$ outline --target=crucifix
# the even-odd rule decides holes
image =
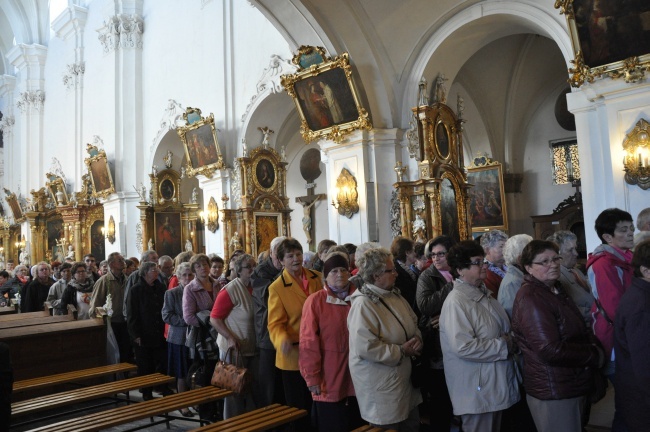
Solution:
[[[326,199],[326,194],[315,194],[314,191],[316,184],[314,183],[307,183],[307,196],[295,197],[295,201],[303,206],[302,226],[307,239],[308,248],[310,248],[313,241],[313,237],[312,235],[314,232],[312,223],[314,214],[312,208],[316,203],[317,201]]]

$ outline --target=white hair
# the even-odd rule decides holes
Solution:
[[[519,234],[511,237],[507,240],[504,246],[503,253],[506,265],[510,266],[518,263],[521,254],[526,245],[534,239],[530,235],[524,234]]]

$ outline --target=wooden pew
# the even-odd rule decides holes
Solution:
[[[193,430],[192,432],[219,432],[244,431],[251,432],[262,431],[291,422],[307,415],[307,411],[292,407],[276,404],[262,408],[221,421],[210,424]]]
[[[38,311],[40,312],[19,313],[13,314],[9,314],[0,316],[0,322],[5,322],[17,320],[21,320],[33,318],[45,317],[50,315],[44,311]]]
[[[160,415],[187,407],[222,399],[232,394],[230,391],[211,386],[207,386],[181,393],[104,411],[52,424],[31,430],[31,432],[88,432],[97,431]]]
[[[17,311],[17,307],[11,306],[2,306],[4,307],[0,307],[0,316],[13,314],[17,314],[18,310]]]
[[[88,387],[84,387],[77,389],[48,395],[13,403],[12,404],[12,416],[18,416],[61,407],[87,401],[115,395],[119,393],[125,393],[133,390],[172,383],[175,378],[157,373],[153,374]]]
[[[116,364],[103,366],[41,377],[28,379],[14,382],[13,389],[14,394],[37,389],[41,389],[55,386],[66,383],[82,381],[114,374],[129,372],[137,370],[137,366],[129,363],[120,363]]]
[[[388,430],[373,426],[368,424],[368,425],[363,426],[352,431],[353,432],[397,432],[393,429]]]
[[[10,328],[0,331],[0,341],[5,342],[9,345],[15,380],[22,380],[93,367],[106,365],[107,360],[106,351],[106,328],[102,319],[88,319],[90,320],[56,322],[45,324]],[[9,315],[0,318],[15,316]]]
[[[20,319],[10,320],[4,321],[0,321],[0,330],[3,330],[11,328],[32,326],[37,325],[46,325],[58,322],[63,322],[70,321],[74,320],[74,316],[69,314],[67,315],[48,316],[31,317]]]

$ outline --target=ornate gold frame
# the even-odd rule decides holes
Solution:
[[[47,173],[46,176],[49,179],[46,183],[46,187],[52,197],[53,201],[57,205],[66,205],[69,203],[69,199],[63,179],[61,177],[51,173]],[[58,190],[62,191],[64,199],[62,203],[59,203],[56,196]]]
[[[486,232],[494,229],[498,229],[504,231],[508,231],[508,226],[507,203],[504,186],[502,166],[500,162],[494,161],[486,156],[477,156],[472,160],[472,164],[467,169],[467,181],[474,186],[469,192],[470,210],[469,214],[471,219],[472,228],[472,232]],[[476,226],[472,214],[472,197],[476,191],[480,189],[480,185],[475,184],[475,174],[495,170],[499,185],[499,190],[501,199],[499,203],[501,210],[503,224],[486,225]]]
[[[15,193],[12,192],[5,188],[4,189],[5,195],[5,199],[9,206],[12,212],[14,219],[14,224],[18,224],[23,222],[25,220],[25,216],[22,208]]]
[[[86,149],[90,156],[91,157],[85,159],[85,163],[90,176],[92,187],[92,196],[98,198],[105,198],[115,192],[115,189],[112,176],[105,151],[104,150],[100,150],[95,146],[88,143]],[[96,179],[92,169],[96,166],[98,170],[105,170],[107,174],[107,179],[109,186],[97,191]]]
[[[357,129],[372,129],[368,113],[362,106],[360,102],[357,89],[352,78],[352,69],[349,62],[349,56],[347,52],[333,58],[326,55],[323,47],[301,46],[292,60],[298,66],[298,70],[295,74],[281,75],[281,83],[293,99],[301,119],[301,125],[300,132],[304,140],[308,143],[316,139],[324,138],[332,140],[338,143],[346,135]],[[296,85],[306,80],[326,74],[337,69],[342,70],[350,90],[357,114],[355,120],[339,123],[333,120],[321,129],[312,129],[309,124],[299,96],[296,90]]]
[[[585,64],[584,54],[581,46],[578,31],[578,27],[575,16],[574,5],[575,0],[556,0],[554,5],[556,9],[560,9],[560,13],[566,16],[568,28],[575,56],[574,60],[570,60],[574,67],[567,69],[570,75],[569,82],[571,86],[577,88],[581,86],[586,82],[589,83],[593,82],[596,78],[607,77],[614,79],[622,78],[628,83],[632,83],[639,82],[645,78],[645,72],[650,70],[650,53],[640,53],[636,56],[631,57],[603,65],[589,65]]]
[[[336,198],[332,200],[332,205],[337,209],[339,214],[351,219],[353,215],[359,212],[359,207],[357,185],[357,181],[350,171],[343,167],[336,181]]]
[[[177,132],[184,146],[187,163],[187,176],[203,175],[210,178],[216,170],[224,169],[225,165],[218,141],[214,121],[214,116],[212,113],[207,117],[201,117],[201,109],[188,107],[183,115],[184,120],[187,122],[187,126],[182,126],[177,128]],[[198,166],[193,166],[192,161],[187,140],[187,134],[204,127],[209,127],[210,129],[217,155],[217,161],[206,165]]]

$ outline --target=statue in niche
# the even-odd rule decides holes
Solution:
[[[24,248],[22,249],[20,249],[19,258],[20,264],[29,267],[30,265],[30,259],[29,254],[28,254],[26,249]]]
[[[183,165],[180,170],[180,179],[184,179],[186,176],[186,169]]]
[[[191,198],[191,202],[192,204],[196,204],[198,201],[198,192],[196,187],[194,187],[192,191]]]
[[[305,202],[301,202],[303,209],[303,216],[302,220],[303,230],[307,239],[307,243],[309,246],[312,242],[311,232],[312,228],[311,207],[313,207],[316,202],[316,199],[309,204]]]
[[[154,239],[150,238],[147,244],[148,250],[153,250],[154,244],[153,245],[153,240]]]
[[[166,167],[166,168],[170,169],[172,166],[172,158],[173,154],[172,152],[168,150],[166,154],[163,158],[164,163]]]
[[[65,259],[70,259],[74,260],[75,259],[75,255],[74,250],[72,245],[69,245],[68,248],[68,252],[65,257]]]
[[[426,230],[426,223],[418,213],[415,220],[412,222],[413,228],[412,232],[414,237],[414,242],[427,243]]]
[[[187,239],[185,245],[185,251],[190,252],[194,251],[193,250],[193,247],[191,242],[190,239]]]
[[[242,139],[242,157],[247,157],[247,149],[246,140],[244,139]]]
[[[437,76],[436,82],[435,97],[435,101],[446,105],[447,99],[447,91],[445,83],[448,80],[443,73]]]
[[[231,251],[235,251],[236,250],[241,249],[241,243],[239,235],[237,231],[235,231],[229,242],[229,247]]]

